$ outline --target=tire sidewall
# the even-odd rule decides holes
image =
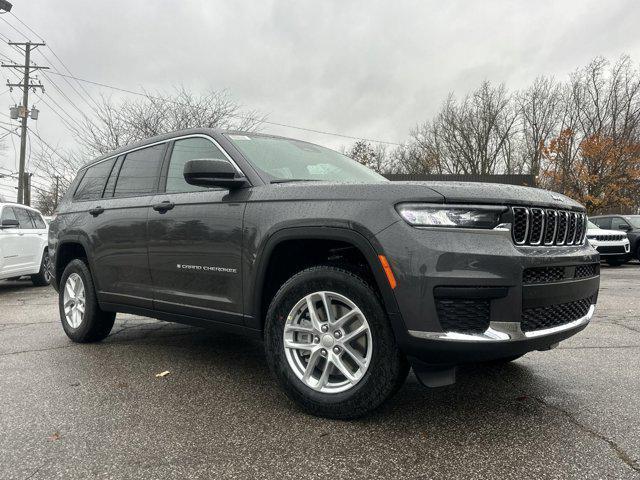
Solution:
[[[93,284],[89,270],[85,263],[81,260],[76,259],[70,262],[65,269],[61,277],[59,295],[59,309],[62,326],[66,334],[74,341],[82,341],[89,336],[95,314],[95,297],[93,289]],[[76,328],[71,327],[67,322],[64,310],[64,292],[68,277],[74,273],[78,274],[82,280],[85,291],[85,312],[81,324]]]
[[[373,402],[380,396],[386,397],[383,392],[388,386],[388,376],[393,357],[398,354],[390,325],[375,293],[359,278],[347,272],[334,268],[313,267],[294,276],[282,286],[274,298],[268,311],[265,332],[265,343],[270,368],[289,396],[295,400],[313,404],[321,408],[341,405],[347,403]],[[330,291],[343,295],[353,302],[363,313],[370,327],[372,339],[372,354],[370,363],[366,373],[358,383],[347,391],[336,393],[322,393],[312,389],[303,383],[292,370],[287,360],[283,343],[284,326],[288,315],[297,302],[309,294],[318,291]]]
[[[30,276],[35,286],[49,286],[51,282],[50,271],[49,273],[45,261],[49,258],[48,249],[45,249],[43,252],[40,265],[40,268],[37,274]],[[46,276],[49,275],[49,277]]]

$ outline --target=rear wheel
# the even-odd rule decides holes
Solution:
[[[44,249],[39,272],[35,275],[31,275],[31,279],[32,283],[36,286],[46,286],[50,285],[51,280],[50,265],[50,260],[48,250]]]
[[[98,304],[90,271],[86,264],[81,259],[75,259],[68,264],[61,277],[59,296],[59,310],[63,328],[68,337],[75,342],[83,343],[99,341],[108,336],[113,326],[115,319],[115,313],[101,310]]]
[[[371,412],[396,392],[405,380],[409,370],[407,361],[398,348],[386,314],[375,293],[361,278],[345,270],[333,267],[321,266],[307,269],[293,276],[280,289],[272,301],[267,314],[265,333],[265,347],[269,366],[288,396],[309,413],[330,418],[345,419],[356,418]]]

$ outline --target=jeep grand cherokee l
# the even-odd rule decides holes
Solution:
[[[599,260],[597,252],[585,242],[585,208],[567,197],[532,188],[488,184],[421,182],[393,183],[339,153],[306,142],[261,134],[195,129],[155,137],[98,158],[81,169],[59,207],[50,227],[49,248],[63,329],[74,342],[103,340],[112,328],[116,312],[127,312],[199,326],[214,326],[263,338],[268,365],[287,395],[310,413],[335,418],[353,418],[374,410],[400,388],[412,366],[419,380],[428,387],[454,383],[456,366],[471,362],[510,361],[534,350],[547,350],[583,329],[592,317],[599,287]]]

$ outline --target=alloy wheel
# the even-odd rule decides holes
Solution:
[[[65,318],[68,325],[72,328],[78,328],[81,324],[85,314],[86,300],[84,283],[81,277],[76,273],[71,273],[68,277],[65,284],[63,297]]]
[[[370,326],[363,312],[348,298],[335,292],[319,291],[307,295],[295,304],[287,317],[283,335],[285,353],[289,366],[297,377],[309,388],[324,393],[340,393],[354,387],[364,376],[371,362],[373,344]]]

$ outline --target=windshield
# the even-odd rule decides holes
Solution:
[[[640,215],[633,215],[625,217],[627,218],[627,219],[631,224],[634,228],[640,228]]]
[[[590,221],[588,221],[587,228],[590,229],[597,229],[601,228],[599,226],[595,224]]]
[[[344,155],[332,150],[302,141],[251,134],[226,134],[231,142],[238,148],[257,170],[273,183],[292,181],[322,181],[352,183],[379,183],[387,181],[384,177]]]

